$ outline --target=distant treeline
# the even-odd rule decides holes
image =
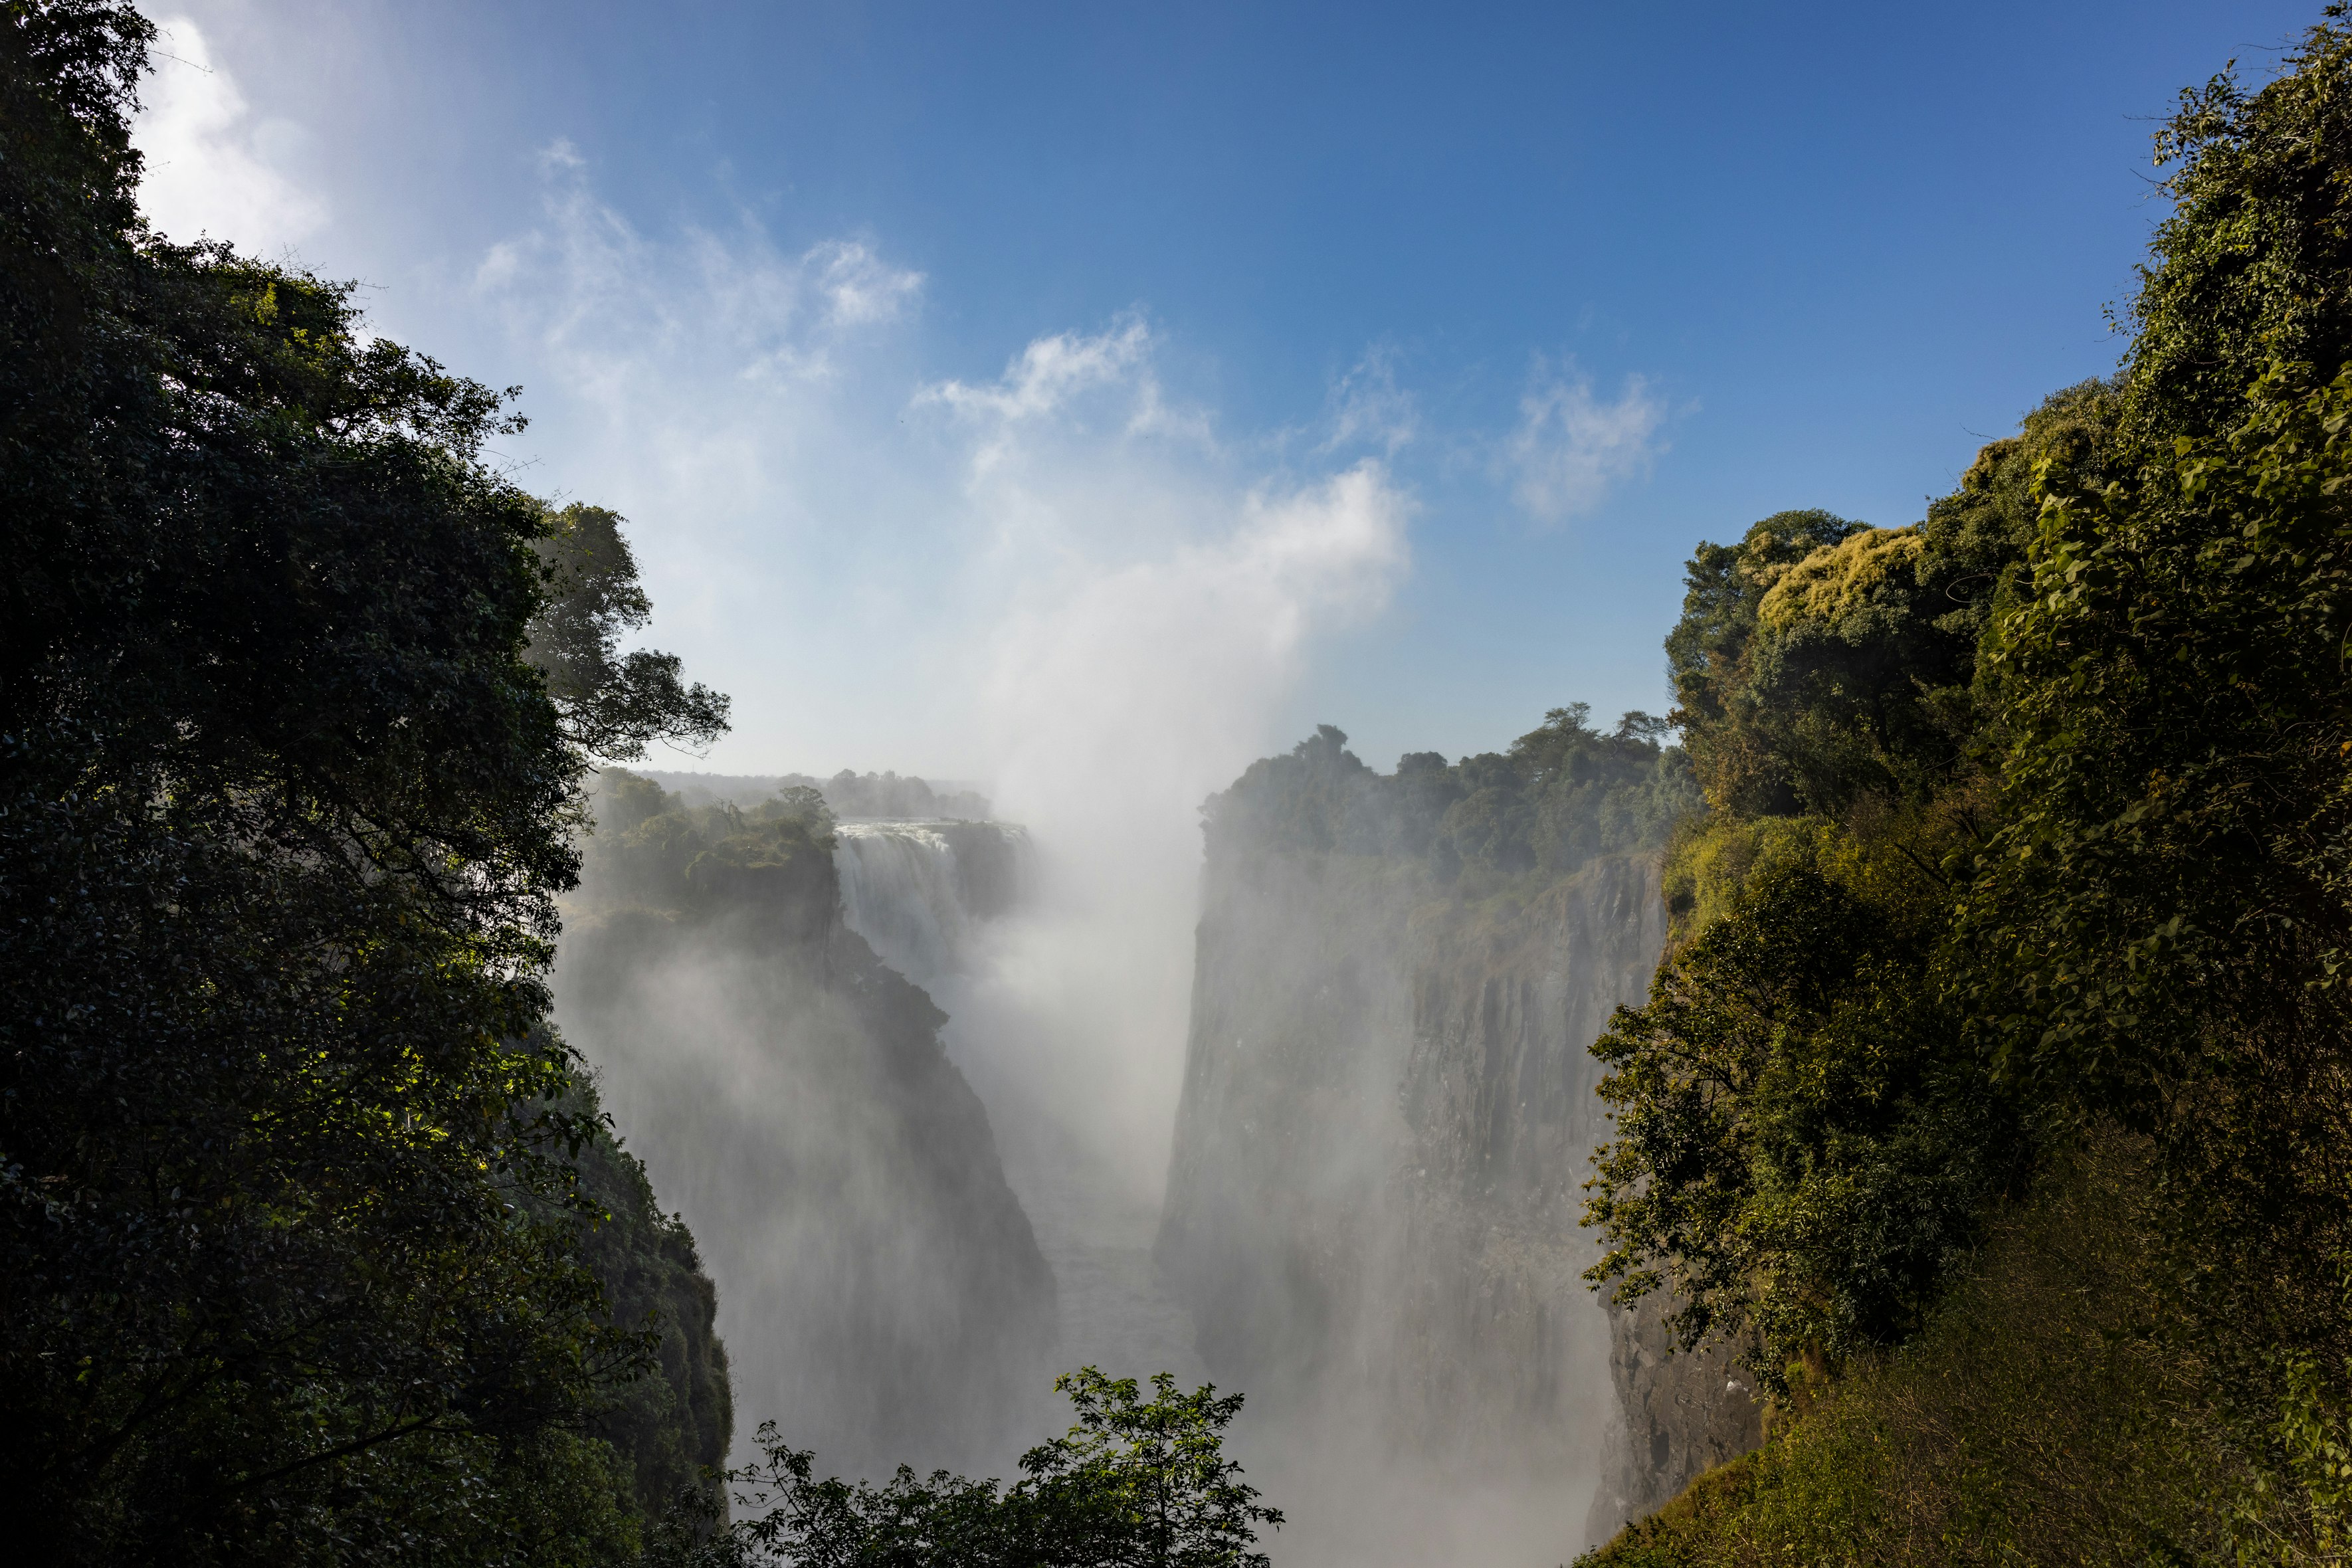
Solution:
[[[985,821],[992,817],[991,801],[979,792],[888,772],[859,773],[845,769],[826,780],[797,773],[780,775],[729,775],[639,769],[642,776],[676,794],[684,806],[705,806],[729,801],[745,807],[793,789],[815,789],[836,819],[878,818]]]
[[[1442,886],[1469,890],[1535,873],[1547,879],[1571,874],[1593,857],[1661,847],[1675,824],[1700,807],[1698,789],[1685,752],[1664,741],[1669,723],[1640,711],[1628,712],[1605,734],[1588,724],[1590,705],[1576,703],[1557,710],[1504,752],[1475,754],[1452,764],[1437,752],[1408,752],[1391,773],[1381,774],[1346,750],[1346,733],[1327,724],[1286,755],[1260,760],[1203,807],[1208,851],[1213,858],[1281,850],[1400,858],[1425,865]]]

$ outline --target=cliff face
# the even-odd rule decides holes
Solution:
[[[1604,1451],[1603,1466],[1586,1529],[1590,1541],[1604,1541],[1629,1521],[1648,1515],[1678,1494],[1696,1476],[1756,1447],[1762,1440],[1762,1410],[1750,1393],[1750,1374],[1737,1366],[1734,1352],[1722,1346],[1694,1353],[1676,1351],[1665,1321],[1669,1302],[1662,1294],[1653,1294],[1630,1310],[1612,1307],[1610,1370],[1617,1403]]]
[[[760,819],[722,808],[688,813],[663,800],[643,822],[606,819],[567,926],[557,976],[559,1016],[568,1037],[600,1070],[604,1096],[662,1191],[691,1222],[717,1286],[742,1427],[775,1418],[788,1439],[844,1471],[993,1463],[1038,1394],[1054,1320],[1053,1284],[1023,1211],[1006,1184],[983,1107],[940,1047],[940,1011],[844,922],[833,850],[821,823]]]
[[[583,1143],[574,1160],[582,1191],[600,1213],[596,1223],[579,1227],[581,1254],[603,1285],[614,1322],[632,1329],[656,1324],[656,1364],[646,1374],[614,1391],[614,1400],[593,1422],[590,1430],[611,1444],[632,1476],[638,1508],[648,1517],[658,1517],[678,1491],[725,1463],[733,1426],[727,1355],[716,1331],[716,1293],[692,1235],[681,1219],[663,1210],[639,1162],[612,1135]],[[601,1111],[592,1090],[583,1086],[577,1109],[593,1116]]]
[[[1357,1411],[1431,1460],[1590,1476],[1611,1405],[1608,1322],[1580,1277],[1593,1251],[1576,1224],[1590,1150],[1602,1134],[1589,1047],[1613,1005],[1643,995],[1664,938],[1664,915],[1652,858],[1603,856],[1529,898],[1467,907],[1439,893],[1417,867],[1370,857],[1213,857],[1198,942],[1193,1025],[1160,1257],[1199,1323],[1203,1352],[1214,1374],[1290,1405]]]
[[[1295,1434],[1289,1446],[1402,1458],[1381,1489],[1427,1488],[1372,1531],[1367,1560],[1405,1560],[1381,1542],[1408,1516],[1476,1495],[1487,1518],[1462,1521],[1440,1551],[1476,1539],[1511,1557],[1571,1548],[1665,1500],[1698,1471],[1754,1444],[1758,1413],[1722,1355],[1671,1354],[1658,1301],[1630,1312],[1611,1307],[1580,1278],[1598,1248],[1579,1223],[1591,1151],[1610,1135],[1590,1047],[1617,1005],[1643,999],[1667,935],[1659,868],[1667,824],[1696,805],[1678,756],[1641,739],[1636,716],[1605,737],[1564,709],[1504,754],[1462,760],[1408,755],[1392,775],[1366,770],[1328,728],[1286,756],[1263,760],[1211,804],[1189,1056],[1158,1258],[1196,1323],[1209,1370]]]
[[[1537,899],[1519,918],[1489,927],[1432,911],[1423,921],[1438,937],[1417,961],[1414,1056],[1407,1069],[1407,1115],[1427,1164],[1446,1170],[1455,1188],[1491,1189],[1535,1238],[1516,1255],[1530,1256],[1547,1236],[1575,1265],[1543,1280],[1560,1289],[1552,1310],[1597,1310],[1608,1324],[1609,1411],[1587,1535],[1597,1541],[1668,1501],[1698,1474],[1760,1443],[1762,1415],[1731,1349],[1678,1352],[1664,1321],[1670,1302],[1655,1293],[1629,1310],[1591,1294],[1577,1274],[1593,1259],[1593,1243],[1573,1241],[1591,1151],[1610,1135],[1607,1119],[1595,1093],[1601,1068],[1587,1050],[1618,1005],[1642,999],[1664,944],[1666,919],[1655,860],[1620,858],[1600,862]],[[1598,1398],[1590,1359],[1569,1370],[1582,1403]],[[1520,1360],[1534,1357],[1542,1340],[1519,1327]]]

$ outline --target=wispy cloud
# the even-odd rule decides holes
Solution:
[[[810,249],[802,261],[814,271],[815,285],[827,302],[826,321],[834,326],[856,326],[897,320],[917,301],[924,280],[921,273],[887,264],[864,242],[830,239]]]
[[[1616,483],[1644,471],[1667,447],[1660,437],[1669,411],[1642,376],[1629,376],[1613,402],[1595,397],[1590,379],[1570,366],[1556,369],[1539,359],[1531,372],[1517,426],[1503,447],[1500,465],[1519,506],[1540,524],[1558,524],[1593,510]]]
[[[1154,363],[1159,343],[1142,318],[1129,313],[1098,333],[1060,332],[1034,339],[1012,359],[997,381],[974,384],[952,379],[928,384],[915,393],[913,408],[946,408],[971,445],[971,468],[975,476],[988,472],[1023,450],[1022,435],[1059,427],[1062,437],[1084,435],[1092,462],[1132,442],[1172,441],[1195,447],[1202,457],[1214,451],[1213,420],[1208,412],[1169,398]],[[1059,445],[1064,458],[1077,457],[1066,441]]]
[[[1324,453],[1364,446],[1377,446],[1391,458],[1418,437],[1422,422],[1416,397],[1398,384],[1395,368],[1396,352],[1391,345],[1375,344],[1334,385],[1329,395],[1328,435],[1317,449]]]
[[[1048,416],[1063,410],[1076,393],[1130,380],[1150,401],[1157,402],[1156,384],[1147,363],[1152,337],[1142,321],[1132,318],[1100,334],[1060,333],[1032,340],[996,382],[975,385],[950,379],[922,388],[917,402],[940,404],[967,417],[990,417],[1010,424]]]
[[[667,348],[729,363],[731,379],[823,376],[833,369],[833,351],[853,332],[905,320],[919,306],[923,275],[890,263],[864,240],[828,238],[796,255],[782,252],[748,218],[734,235],[694,227],[668,239],[650,239],[596,195],[585,163],[570,142],[559,140],[541,152],[540,164],[545,185],[541,223],[490,247],[474,271],[474,288],[509,313],[509,319],[604,385],[611,369]]]
[[[152,225],[172,237],[187,242],[204,236],[232,241],[247,253],[280,252],[320,230],[329,219],[329,204],[286,171],[307,134],[301,126],[281,119],[257,119],[232,75],[216,59],[198,25],[185,16],[159,17],[153,76],[144,84],[132,135],[144,161],[140,199]]]

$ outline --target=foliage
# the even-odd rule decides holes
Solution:
[[[642,649],[620,653],[621,637],[648,622],[652,610],[617,513],[576,502],[547,516],[534,547],[546,576],[543,602],[531,627],[526,657],[542,674],[563,722],[565,737],[579,753],[617,761],[635,761],[656,738],[706,745],[726,731],[729,699],[698,683],[682,685],[678,656]]]
[[[2163,1278],[2148,1267],[2156,1217],[2143,1205],[2147,1149],[2129,1138],[2108,1138],[2053,1161],[2029,1199],[2000,1213],[1940,1300],[1899,1350],[1861,1360],[1838,1379],[1799,1366],[1761,1449],[1703,1478],[1674,1502],[1581,1560],[1591,1568],[1756,1568],[1765,1564],[2145,1563],[2230,1561],[2252,1522],[2283,1538],[2298,1529],[2294,1508],[2280,1505],[2218,1415],[2201,1381],[2197,1342],[2168,1325]]]
[[[2000,669],[2016,737],[2002,782],[2003,819],[1965,902],[1963,935],[1979,957],[1974,1002],[2002,1079],[2080,1116],[2108,1116],[2155,1138],[2158,1176],[2174,1208],[2183,1305],[2218,1326],[2239,1352],[2228,1373],[2252,1407],[2281,1397],[2271,1347],[2301,1347],[2336,1366],[2352,1351],[2352,1321],[2338,1300],[2340,1258],[2352,1251],[2352,1021],[2342,979],[2352,927],[2352,858],[2344,759],[2352,753],[2352,703],[2343,665],[2352,625],[2352,516],[2341,493],[2352,473],[2352,374],[2314,389],[2303,373],[2279,368],[2255,389],[2248,419],[2221,439],[2181,442],[2174,466],[2088,493],[2047,486],[2032,599],[2000,623]]]
[[[746,810],[731,803],[690,808],[650,781],[614,767],[600,774],[596,834],[588,840],[588,884],[597,898],[620,907],[637,906],[699,921],[752,919],[791,912],[792,921],[821,927],[829,918],[838,893],[829,871],[835,845],[834,818],[821,794],[809,786],[789,786]]]
[[[1953,493],[1932,503],[1923,522],[1901,529],[1873,529],[1819,510],[1781,512],[1755,523],[1737,545],[1701,544],[1689,564],[1684,614],[1666,643],[1685,742],[1710,805],[1737,818],[1810,814],[1845,818],[1865,801],[1916,803],[1960,792],[1973,771],[1973,746],[1990,717],[1976,691],[1977,647],[1997,604],[2018,588],[2037,512],[2032,480],[2043,463],[2086,484],[2104,479],[2116,395],[2095,381],[2055,394],[2025,417],[2019,436],[1987,445]]]
[[[570,1162],[598,1136],[562,1047],[539,1029],[556,895],[575,873],[570,829],[585,744],[627,743],[635,719],[586,734],[524,653],[547,593],[539,558],[549,515],[481,460],[482,442],[511,426],[503,395],[360,330],[348,289],[212,245],[174,247],[140,227],[125,116],[152,29],[127,5],[10,0],[0,26],[0,520],[11,564],[0,604],[0,1442],[11,1545],[37,1562],[569,1562],[630,1550],[635,1512],[614,1450],[582,1429],[648,1358],[646,1333],[614,1321],[580,1238],[593,1212]]]
[[[1607,1249],[1589,1276],[1627,1302],[1664,1285],[1677,1296],[1673,1316],[1686,1345],[1717,1336],[1745,1341],[1766,1389],[1801,1350],[1839,1360],[1899,1340],[1935,1298],[1949,1261],[1971,1243],[1983,1206],[2031,1165],[2031,1105],[1995,1092],[1952,998],[1950,858],[1973,846],[1987,791],[1980,761],[1990,725],[1975,647],[2023,571],[2037,464],[2095,475],[2112,392],[2091,383],[2049,398],[2015,438],[1992,444],[1920,525],[1876,530],[1818,510],[1775,513],[1731,545],[1702,544],[1690,563],[1684,616],[1666,642],[1685,741],[1712,814],[1683,820],[1670,843],[1664,882],[1675,938],[1644,1007],[1622,1010],[1594,1047],[1617,1128],[1597,1157],[1586,1221],[1603,1231]]]
[[[1972,1241],[1980,1205],[2016,1177],[2022,1146],[2014,1110],[1984,1089],[1984,1075],[1963,1051],[1931,972],[1942,923],[1941,886],[1902,859],[1832,831],[1752,868],[1725,911],[1663,965],[1646,1008],[1622,1009],[1592,1050],[1610,1069],[1600,1090],[1616,1118],[1612,1141],[1598,1152],[1587,1221],[1606,1232],[1610,1247],[1588,1278],[1618,1279],[1621,1302],[1670,1282],[1679,1303],[1672,1319],[1686,1345],[1725,1336],[1754,1337],[1764,1387],[1784,1386],[1781,1368],[1808,1350],[1832,1360],[1897,1342],[1932,1299],[1948,1261]]]
[[[2352,324],[2343,204],[2352,161],[2352,33],[2336,6],[2272,85],[2245,95],[2225,76],[2189,96],[2157,143],[2177,205],[2155,236],[2123,374],[2053,396],[1909,530],[1862,530],[1822,513],[1784,513],[1694,560],[1685,617],[1669,644],[1686,746],[1716,816],[1678,830],[1667,877],[1677,940],[1646,1007],[1625,1011],[1601,1045],[1619,1121],[1592,1205],[1612,1243],[1598,1277],[1680,1288],[1686,1332],[1748,1331],[1780,1380],[1782,1431],[1738,1476],[1610,1561],[2179,1560],[2227,1552],[2252,1563],[2336,1560],[2342,1411],[2352,1407],[2352,1102],[2343,973],[2352,910],[2347,795]],[[2054,1342],[2038,1373],[2079,1397],[2040,1413],[2007,1394],[2006,1364],[2074,1310],[2038,1287],[2006,1303],[1971,1247],[2053,1213],[2052,1173],[2118,1141],[2135,1150],[2130,1205],[2105,1215],[2101,1338]],[[1942,1357],[1939,1415],[1920,1426],[1918,1373]],[[2132,1343],[2139,1394],[2090,1379]],[[2018,1432],[2063,1431],[2068,1446],[2017,1459]],[[2098,1500],[2087,1510],[2053,1495],[2053,1476]],[[1945,1356],[1972,1321],[1977,1362]],[[2105,1477],[2074,1468],[2082,1454],[2110,1456]],[[1922,1475],[1979,1478],[1938,1493]]]
[[[1442,883],[1474,889],[1531,874],[1563,877],[1597,856],[1647,848],[1663,842],[1668,826],[1693,805],[1686,767],[1678,751],[1660,744],[1664,723],[1640,712],[1627,713],[1611,734],[1589,727],[1589,706],[1580,703],[1548,712],[1545,724],[1519,738],[1506,753],[1484,753],[1450,765],[1437,753],[1408,753],[1391,774],[1378,774],[1345,749],[1345,733],[1327,724],[1286,755],[1260,760],[1204,807],[1210,855],[1294,851],[1403,858],[1423,863]]]
[[[2124,433],[2135,459],[2164,462],[2177,436],[2211,437],[2238,425],[2244,391],[2274,363],[2315,364],[2326,374],[2352,359],[2352,33],[2343,4],[2332,4],[2270,84],[2248,94],[2229,69],[2181,95],[2179,108],[2155,138],[2158,163],[2171,170],[2160,186],[2173,208],[2156,232],[2128,319],[2136,333],[2126,362]]]
[[[766,1563],[812,1568],[1266,1568],[1267,1556],[1253,1550],[1258,1527],[1281,1525],[1281,1512],[1263,1506],[1222,1447],[1223,1432],[1244,1403],[1240,1394],[1218,1396],[1211,1386],[1183,1394],[1168,1373],[1155,1375],[1148,1400],[1134,1379],[1112,1379],[1091,1367],[1055,1379],[1079,1417],[1068,1434],[1031,1449],[1020,1459],[1021,1479],[1010,1486],[938,1472],[921,1479],[904,1466],[883,1486],[814,1479],[814,1456],[783,1445],[772,1423],[761,1429],[761,1462],[732,1473],[739,1517],[699,1543],[680,1529],[660,1549],[698,1568],[748,1568]]]

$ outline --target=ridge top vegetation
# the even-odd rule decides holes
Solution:
[[[1590,1277],[1624,1303],[1665,1289],[1683,1343],[1739,1345],[1774,1404],[1767,1446],[1591,1556],[1592,1563],[2343,1562],[2352,1532],[2352,1022],[2341,978],[2352,914],[2347,762],[2352,762],[2352,309],[2345,238],[2352,211],[2352,30],[2337,5],[2258,91],[2224,74],[2188,94],[2155,140],[2172,212],[2154,233],[2119,373],[2053,394],[1908,528],[1871,530],[1820,511],[1782,512],[1692,558],[1684,617],[1667,642],[1684,740],[1709,809],[1679,828],[1665,874],[1675,934],[1647,1004],[1622,1010],[1598,1045],[1615,1131],[1598,1156],[1587,1217],[1609,1248]]]

